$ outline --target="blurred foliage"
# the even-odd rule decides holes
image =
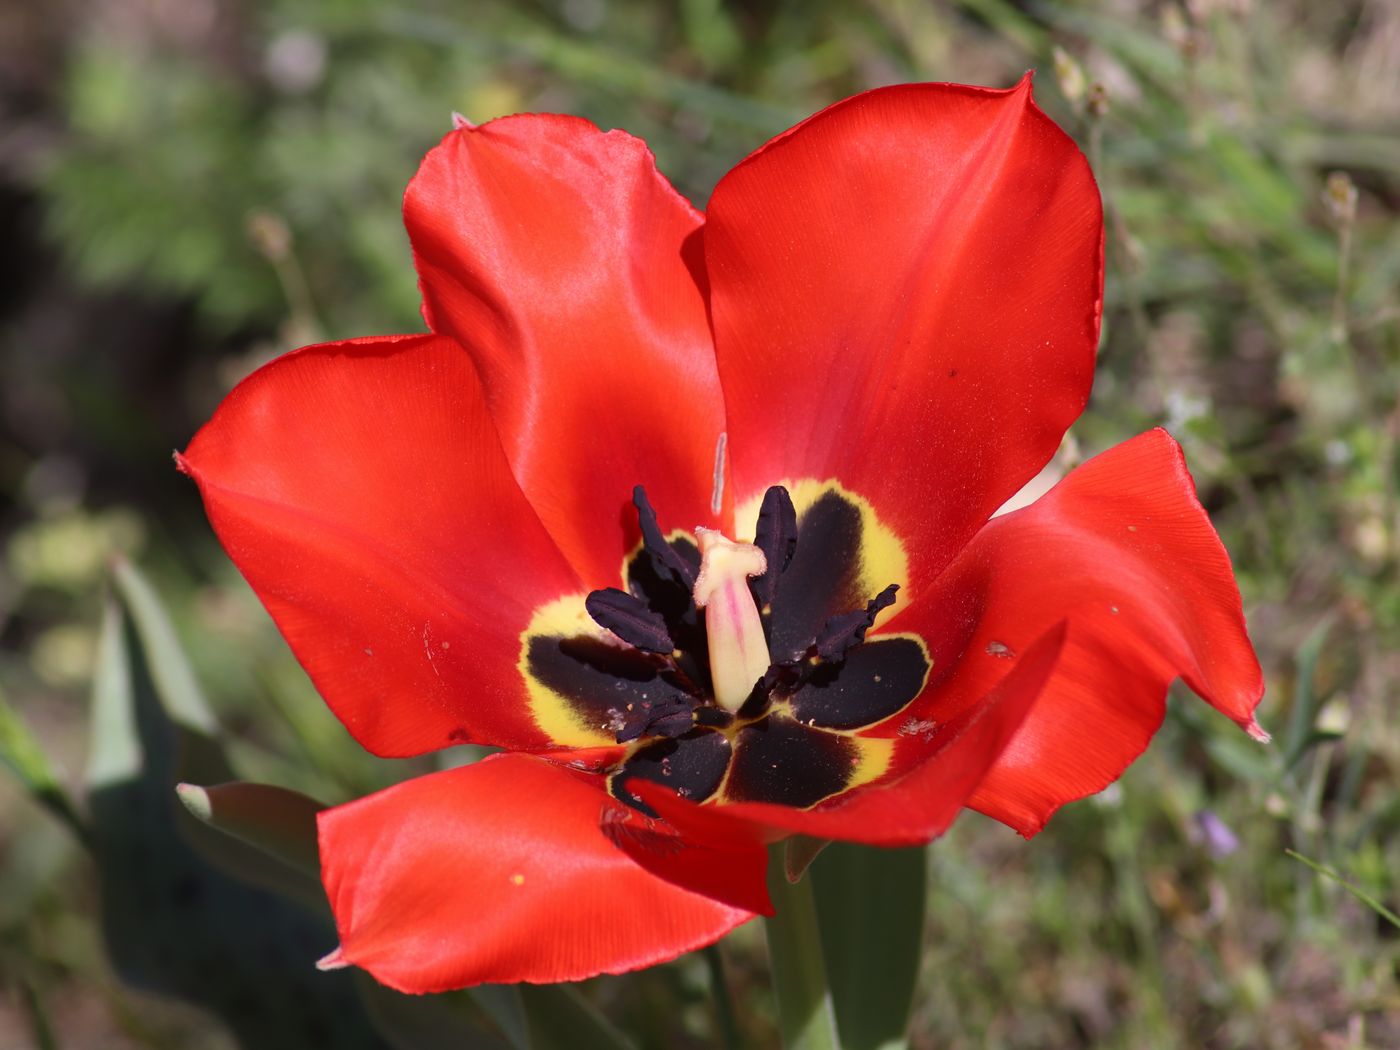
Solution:
[[[305,961],[322,953],[335,934],[325,908],[309,911],[270,891],[312,882],[311,878],[191,819],[173,798],[177,780],[228,781],[233,771],[218,738],[218,729],[174,640],[169,623],[140,577],[123,564],[115,577],[122,601],[109,600],[103,612],[91,703],[91,740],[85,777],[88,820],[83,829],[100,890],[103,939],[115,972],[130,986],[192,1003],[220,1018],[240,1048],[276,1050],[322,1045],[368,1050],[386,1048],[356,996],[353,975],[342,972],[323,980]],[[222,860],[227,873],[204,859],[209,852]]]
[[[313,338],[418,329],[417,290],[397,202],[417,160],[460,112],[476,122],[517,110],[567,111],[644,136],[678,187],[700,205],[720,174],[761,141],[830,101],[881,82],[932,79],[1006,85],[1034,66],[1039,100],[1089,152],[1108,203],[1109,272],[1101,366],[1092,406],[1060,453],[1061,467],[1157,422],[1182,438],[1202,495],[1234,558],[1270,687],[1260,718],[1277,739],[1264,750],[1183,693],[1147,755],[1109,792],[1067,809],[1031,844],[971,814],[930,851],[930,901],[913,1036],[915,1047],[1383,1047],[1400,1045],[1400,938],[1341,883],[1284,854],[1292,848],[1394,912],[1400,902],[1400,730],[1395,709],[1400,660],[1400,7],[1385,0],[952,0],[768,1],[531,0],[526,3],[341,0],[59,0],[0,9],[0,396],[5,408],[0,440],[0,742],[19,777],[0,777],[0,1046],[229,1047],[208,1018],[118,984],[101,950],[96,884],[75,808],[108,562],[121,552],[149,566],[208,694],[229,761],[245,775],[338,802],[429,767],[366,757],[331,718],[212,539],[194,492],[168,463],[232,382],[272,354]],[[592,981],[586,992],[644,1046],[711,1046],[717,1033],[704,962],[695,956],[630,979]],[[743,929],[723,945],[746,1039],[764,1046],[773,1024],[759,940]]]

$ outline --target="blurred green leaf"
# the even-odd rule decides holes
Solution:
[[[506,52],[531,58],[564,77],[663,101],[694,113],[708,114],[774,134],[805,116],[793,107],[767,104],[697,79],[673,74],[649,56],[636,57],[583,38],[573,38],[520,21],[491,33],[469,34],[454,20],[392,8],[381,17],[385,31],[441,46],[453,43],[471,47],[481,53]]]
[[[524,985],[517,986],[529,1023],[531,1043],[537,1050],[630,1050],[634,1044],[576,990],[567,985]]]
[[[30,794],[34,798],[81,834],[82,827],[66,794],[57,780],[45,754],[25,723],[0,690],[0,762],[10,767]]]
[[[20,989],[21,998],[33,1027],[36,1046],[36,1050],[59,1050],[59,1045],[55,1039],[48,1008],[31,985],[24,983]]]
[[[65,66],[70,117],[81,131],[47,164],[44,181],[51,205],[45,217],[52,232],[68,247],[72,266],[85,280],[100,286],[121,286],[138,272],[145,287],[198,298],[208,317],[228,324],[271,313],[282,301],[274,275],[243,237],[244,215],[266,199],[266,180],[259,165],[249,163],[245,150],[255,121],[255,99],[231,77],[211,71],[211,63],[95,43],[75,49]]]
[[[382,987],[351,971],[318,974],[312,963],[336,942],[334,929],[324,918],[295,906],[287,896],[323,910],[314,818],[323,805],[303,795],[275,786],[231,781],[209,787],[181,784],[176,803],[175,782],[181,777],[228,780],[232,771],[213,731],[217,727],[158,597],[137,570],[125,564],[118,569],[118,591],[125,604],[110,601],[104,614],[94,687],[93,744],[89,785],[108,942],[118,971],[131,983],[195,1002],[221,1016],[245,1046],[260,1048],[316,1046],[377,1047],[380,1035],[399,1050],[465,1047],[487,1050],[617,1050],[628,1042],[570,987],[487,986],[445,996],[407,996]]]
[[[823,952],[843,1050],[892,1050],[906,1046],[910,1011],[922,956],[923,919],[927,892],[927,848],[885,849],[835,841],[817,856],[810,869],[820,925]]]
[[[729,14],[719,0],[682,0],[680,10],[690,44],[709,68],[722,68],[734,60],[742,49],[742,41]]]
[[[363,976],[360,989],[377,1025],[398,1050],[447,1050],[506,1047],[516,1050],[631,1050],[633,1044],[573,988],[567,985],[482,985],[455,992],[418,996],[405,996],[381,986]],[[482,1035],[483,1023],[499,1031],[499,1035]]]
[[[142,745],[137,724],[137,710],[130,654],[124,639],[125,623],[121,610],[115,601],[110,600],[104,604],[97,651],[89,720],[90,742],[85,782],[89,795],[110,785],[129,782],[140,777],[143,763]]]
[[[1265,157],[1250,148],[1234,134],[1211,135],[1206,147],[1231,193],[1222,201],[1231,207],[1248,209],[1249,224],[1265,229],[1288,229],[1294,225],[1300,209],[1299,189]]]
[[[1349,881],[1333,869],[1308,858],[1290,848],[1284,852],[1302,863],[1315,872],[1335,882],[1355,898],[1400,930],[1400,916],[1388,908],[1373,896]]]
[[[1283,750],[1284,769],[1291,769],[1315,743],[1320,742],[1313,728],[1319,706],[1318,699],[1315,694],[1314,681],[1318,662],[1333,624],[1330,616],[1312,630],[1299,647],[1295,659],[1294,690]]]
[[[258,849],[315,879],[319,879],[316,814],[327,807],[300,793],[272,785],[241,782],[231,782],[207,787],[183,783],[176,786],[177,795],[190,813],[203,822]]]
[[[171,718],[186,728],[210,735],[217,733],[217,721],[205,698],[179,640],[172,622],[150,584],[135,566],[125,559],[117,559],[112,574],[118,590],[139,634],[155,685]]]
[[[484,1031],[483,1024],[490,1015],[469,991],[434,995],[410,996],[382,987],[366,974],[357,973],[356,980],[362,998],[377,1027],[395,1050],[531,1050],[530,1044],[517,1037],[504,1038]]]
[[[812,863],[829,844],[831,840],[804,835],[795,835],[784,842],[784,873],[789,882],[795,882],[802,878]]]
[[[516,1050],[531,1050],[529,1019],[526,1014],[519,985],[480,985],[469,989],[464,993],[470,996],[478,1007],[493,1019]]]
[[[811,876],[791,882],[786,873],[786,844],[779,842],[770,845],[766,880],[774,914],[764,917],[770,977],[781,1045],[788,1050],[841,1050],[833,999],[824,961],[825,952]]]
[[[193,848],[181,823],[195,824],[181,810],[172,790],[179,769],[187,768],[225,778],[228,766],[214,740],[191,746],[195,733],[168,718],[162,685],[187,686],[168,664],[178,657],[171,638],[156,631],[152,640],[141,635],[114,600],[104,611],[93,695],[94,744],[88,771],[92,847],[102,899],[103,930],[112,963],[123,980],[138,987],[183,999],[220,1017],[242,1046],[258,1050],[329,1046],[370,1049],[382,1046],[357,998],[350,974],[319,974],[311,964],[336,940],[329,922],[271,893],[245,884],[215,868]],[[148,631],[159,608],[150,592],[136,592],[143,599]],[[254,850],[220,836],[229,846],[241,848],[249,865],[270,863]],[[167,662],[163,677],[155,673],[156,660]]]
[[[1250,783],[1271,783],[1277,779],[1279,770],[1277,753],[1272,747],[1263,745],[1230,726],[1221,732],[1202,731],[1209,733],[1201,743],[1213,760],[1233,778]]]

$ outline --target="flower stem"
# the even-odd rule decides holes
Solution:
[[[718,943],[706,947],[703,952],[708,966],[718,1025],[725,1050],[740,1050],[742,1044],[739,1032],[734,1004],[726,977],[722,953]]]
[[[765,920],[772,981],[776,999],[782,1046],[787,1050],[840,1050],[831,995],[828,988],[816,910],[809,877],[792,884],[786,880],[782,843],[771,847],[769,869],[769,891],[777,914]]]

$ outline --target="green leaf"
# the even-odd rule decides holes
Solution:
[[[125,562],[114,569],[117,593],[126,602],[112,605],[100,638],[93,706],[93,729],[87,782],[90,793],[110,784],[125,784],[137,779],[173,787],[176,780],[232,781],[233,769],[218,739],[218,728],[160,600],[141,574]],[[207,862],[242,881],[298,901],[321,914],[327,910],[317,871],[308,876],[294,867],[177,812],[168,795],[164,801],[178,832]]]
[[[366,975],[359,975],[361,992],[379,1029],[397,1050],[456,1050],[463,1047],[520,1050],[632,1050],[633,1045],[570,985],[482,985],[456,992],[410,997],[378,985]],[[484,1022],[499,1030],[500,1036],[481,1034]]]
[[[466,990],[478,1007],[494,1020],[516,1050],[531,1050],[533,1044],[520,985],[481,985]]]
[[[192,845],[191,828],[210,838],[252,868],[279,869],[309,881],[242,843],[196,823],[177,803],[172,786],[181,770],[227,780],[229,767],[217,742],[171,720],[165,704],[167,688],[185,689],[177,669],[184,655],[172,647],[174,635],[150,630],[158,605],[148,591],[143,632],[114,600],[104,609],[93,691],[93,743],[87,774],[91,848],[99,878],[104,939],[115,971],[129,985],[187,1001],[221,1018],[240,1046],[253,1050],[296,1050],[311,1045],[380,1050],[385,1044],[374,1031],[349,974],[320,974],[312,965],[336,940],[328,919],[225,873]]]
[[[1317,862],[1291,849],[1284,849],[1287,855],[1299,861],[1315,872],[1337,883],[1356,899],[1368,907],[1392,925],[1400,930],[1400,916],[1385,906],[1377,899],[1349,881],[1333,869]]]
[[[1277,757],[1270,749],[1261,747],[1254,741],[1241,733],[1230,731],[1205,737],[1201,744],[1212,760],[1233,777],[1240,780],[1263,784],[1275,782],[1278,774]]]
[[[795,835],[785,841],[784,860],[784,872],[789,883],[795,883],[801,879],[817,856],[829,845],[831,840],[802,835]]]
[[[114,565],[114,580],[124,604],[136,627],[154,684],[170,716],[176,723],[210,736],[218,734],[218,724],[182,648],[172,622],[148,581],[130,562],[120,558]]]
[[[123,635],[125,622],[120,609],[114,601],[108,601],[104,606],[95,661],[95,670],[90,709],[90,744],[84,781],[90,794],[110,785],[124,783],[140,777],[144,759],[138,724],[137,708],[130,657]]]
[[[614,1026],[590,1003],[570,985],[518,985],[518,989],[528,1018],[532,1045],[538,1050],[632,1050],[634,1044]]]
[[[908,1021],[921,958],[927,874],[926,848],[886,849],[835,842],[818,856],[809,870],[814,889],[824,958],[842,1045],[847,1050],[889,1050],[906,1046]]]
[[[24,722],[5,699],[4,694],[0,691],[0,761],[9,766],[31,793],[38,795],[57,788],[57,781],[42,750]]]
[[[356,971],[355,978],[361,996],[377,1029],[395,1050],[531,1050],[529,1042],[488,1034],[483,1025],[490,1013],[480,1003],[472,990],[434,995],[407,995],[379,985],[369,975]]]
[[[86,831],[71,802],[56,777],[43,750],[25,723],[0,692],[0,762],[9,767],[34,799],[71,827],[82,839]]]
[[[322,804],[288,789],[231,780],[232,771],[217,738],[217,725],[158,597],[130,565],[117,569],[118,592],[125,605],[109,602],[103,618],[93,695],[93,741],[88,780],[110,955],[127,982],[203,1006],[223,1018],[243,1046],[259,1050],[313,1046],[407,1050],[625,1050],[627,1041],[571,988],[485,986],[443,996],[407,996],[382,987],[355,970],[319,974],[312,964],[336,942],[319,883],[315,820]],[[185,778],[227,781],[211,787],[181,784],[176,798],[175,781]],[[315,905],[316,912],[295,906],[294,899]]]
[[[1319,741],[1313,728],[1319,705],[1315,692],[1314,681],[1317,665],[1333,623],[1329,616],[1315,628],[1300,645],[1295,660],[1295,682],[1283,756],[1284,769],[1290,769]]]
[[[201,821],[258,849],[315,879],[320,879],[316,816],[326,806],[300,793],[276,786],[236,781],[207,787],[184,783],[177,785],[176,792],[188,811]]]
[[[787,879],[785,843],[776,843],[769,847],[768,887],[775,913],[763,919],[781,1044],[787,1050],[842,1050],[824,960],[825,950],[810,876],[794,882]]]
[[[25,981],[20,984],[20,993],[28,1015],[34,1028],[36,1050],[58,1050],[58,1044],[54,1036],[52,1024],[49,1017],[50,1012],[39,994],[31,983]]]

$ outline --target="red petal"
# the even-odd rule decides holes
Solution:
[[[528,714],[518,669],[520,637],[535,606],[579,585],[518,490],[504,459],[468,355],[445,338],[418,336],[321,345],[285,355],[249,377],[230,394],[179,462],[199,485],[209,517],[228,552],[258,594],[328,704],[364,747],[385,756],[416,754],[469,740],[526,748],[550,745]]]
[[[405,211],[431,328],[454,336],[473,353],[515,477],[568,558],[591,587],[617,582],[623,557],[638,535],[629,499],[634,484],[645,485],[667,528],[709,524],[716,443],[723,428],[723,408],[697,263],[701,216],[659,175],[644,143],[620,131],[602,132],[585,120],[560,116],[520,116],[453,131],[427,157],[405,196]]]
[[[1263,692],[1262,672],[1246,634],[1240,599],[1227,555],[1197,499],[1179,447],[1163,430],[1151,431],[1116,447],[1082,465],[1033,505],[989,522],[920,605],[892,623],[892,629],[912,628],[928,637],[942,637],[965,654],[944,683],[929,689],[911,714],[938,720],[979,697],[1050,623],[1067,618],[1071,627],[1063,659],[1027,720],[970,803],[1027,835],[1035,834],[1059,805],[1098,791],[1116,778],[1147,745],[1163,717],[1166,688],[1178,675],[1208,702],[1257,735],[1262,735],[1251,715]]]
[[[725,395],[736,498],[750,497],[782,478],[835,478],[871,502],[910,546],[913,591],[901,593],[900,602],[912,601],[982,523],[1050,458],[1068,424],[1080,414],[1090,388],[1101,304],[1102,228],[1099,192],[1077,146],[1034,105],[1028,79],[1010,92],[935,83],[877,89],[832,106],[758,150],[721,181],[710,202],[705,238],[720,373]]]
[[[731,842],[745,834],[770,841],[795,833],[888,846],[923,844],[946,831],[1015,734],[1053,673],[1065,641],[1063,625],[1052,628],[1027,651],[1016,667],[979,700],[931,735],[908,773],[893,780],[875,783],[808,810],[758,803],[696,807],[658,785],[636,784],[633,789],[686,836],[697,842]]]
[[[707,944],[753,916],[752,911],[721,903],[651,874],[615,845],[615,821],[630,821],[635,815],[601,790],[601,777],[574,773],[535,757],[504,753],[465,767],[412,780],[374,795],[322,813],[319,818],[323,879],[338,925],[343,956],[389,986],[416,994],[488,982],[559,982],[642,968]],[[743,853],[725,853],[732,888],[762,883],[766,854],[753,848]],[[692,865],[712,874],[722,866],[707,851],[670,840],[675,870]]]

